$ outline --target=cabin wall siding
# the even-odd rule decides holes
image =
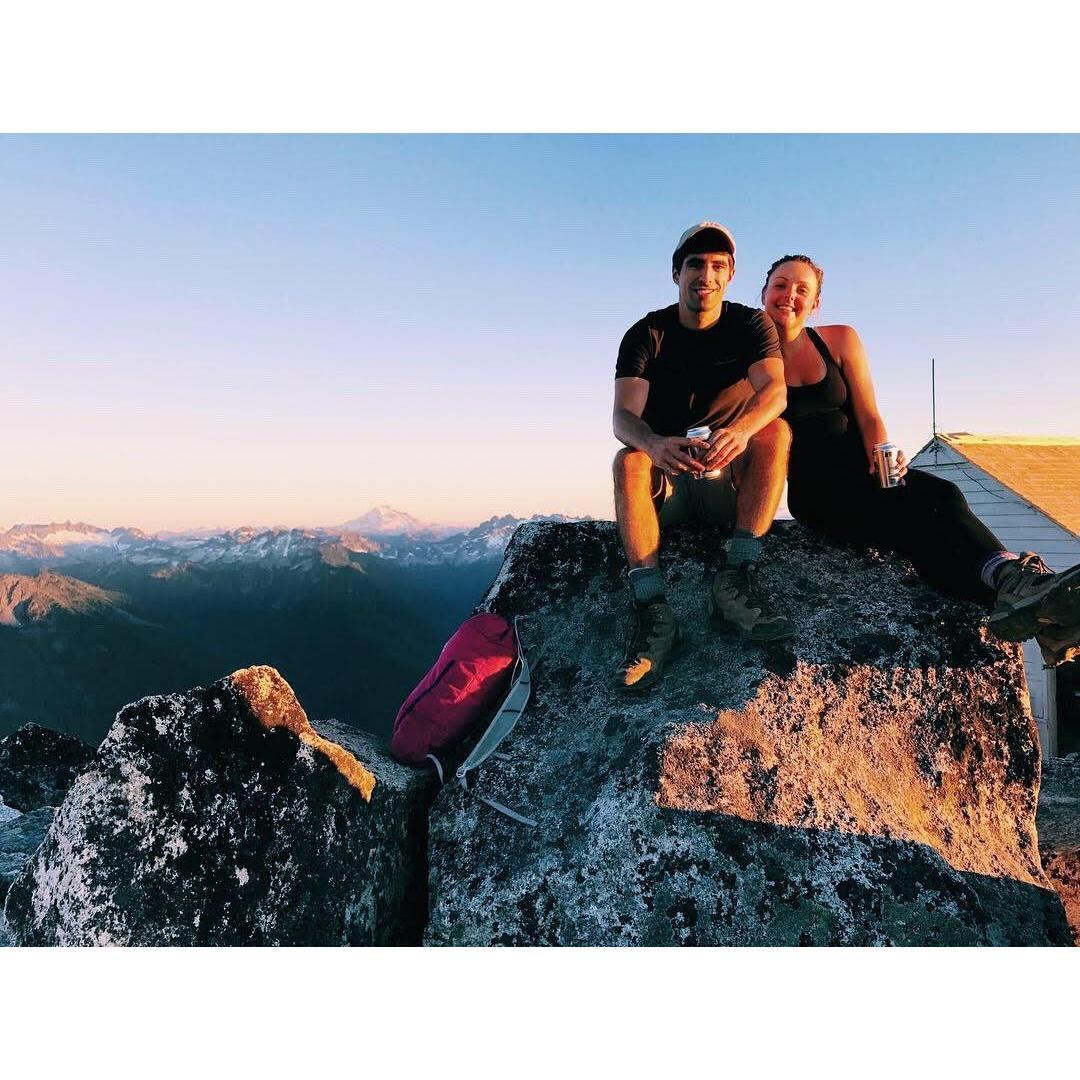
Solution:
[[[1031,710],[1039,730],[1041,750],[1044,756],[1057,756],[1056,684],[1053,670],[1043,670],[1041,653],[1037,644],[1032,640],[1023,643],[1025,673]]]
[[[998,538],[1006,548],[1015,552],[1036,551],[1053,570],[1060,572],[1080,562],[1080,538],[1062,527],[946,444],[938,442],[926,447],[911,461],[912,465],[952,482],[961,490],[972,511]],[[1043,670],[1041,654],[1035,641],[1024,642],[1024,660],[1031,708],[1037,724],[1044,756],[1055,756],[1057,751],[1056,681],[1054,671]]]

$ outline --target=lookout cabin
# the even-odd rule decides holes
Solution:
[[[935,435],[912,459],[911,464],[953,482],[961,489],[973,513],[1013,552],[1036,551],[1051,569],[1060,572],[1080,562],[1080,438],[978,435],[960,432]],[[1025,665],[1032,712],[1038,725],[1043,756],[1057,756],[1080,751],[1080,659],[1045,670],[1035,641],[1024,642]]]

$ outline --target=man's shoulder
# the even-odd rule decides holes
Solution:
[[[678,305],[674,304],[657,310],[648,312],[631,327],[631,331],[638,330],[650,331],[655,330],[661,331],[665,330],[678,321]]]
[[[620,354],[630,353],[654,356],[658,353],[664,336],[673,325],[677,325],[677,304],[669,307],[649,312],[630,327],[624,334],[620,348]]]

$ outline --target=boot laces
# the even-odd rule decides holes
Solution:
[[[627,632],[626,656],[628,660],[633,660],[650,651],[650,642],[665,628],[666,620],[662,601],[657,601],[643,605],[635,604]]]
[[[1031,552],[1025,552],[1020,557],[1018,561],[1020,567],[1024,570],[1031,574],[1040,576],[1054,573],[1051,569],[1037,553]]]
[[[1026,595],[1029,591],[1041,586],[1047,575],[1052,575],[1053,571],[1048,567],[1040,556],[1033,552],[1026,552],[1006,566],[1015,567],[1010,573],[1003,576],[1001,582],[1010,593],[1017,595]]]
[[[773,612],[770,605],[763,592],[760,583],[758,567],[754,564],[745,564],[741,569],[741,574],[743,585],[741,590],[747,596],[750,607],[759,609],[762,616],[771,616]]]

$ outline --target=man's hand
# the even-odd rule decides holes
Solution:
[[[656,435],[644,449],[655,466],[672,477],[684,472],[701,473],[705,468],[701,461],[691,455],[688,451],[693,450],[702,455],[710,446],[705,440],[680,436],[665,437]]]
[[[720,428],[714,430],[709,437],[709,448],[704,460],[704,471],[710,471],[723,468],[746,450],[749,439],[748,435],[734,428]]]

